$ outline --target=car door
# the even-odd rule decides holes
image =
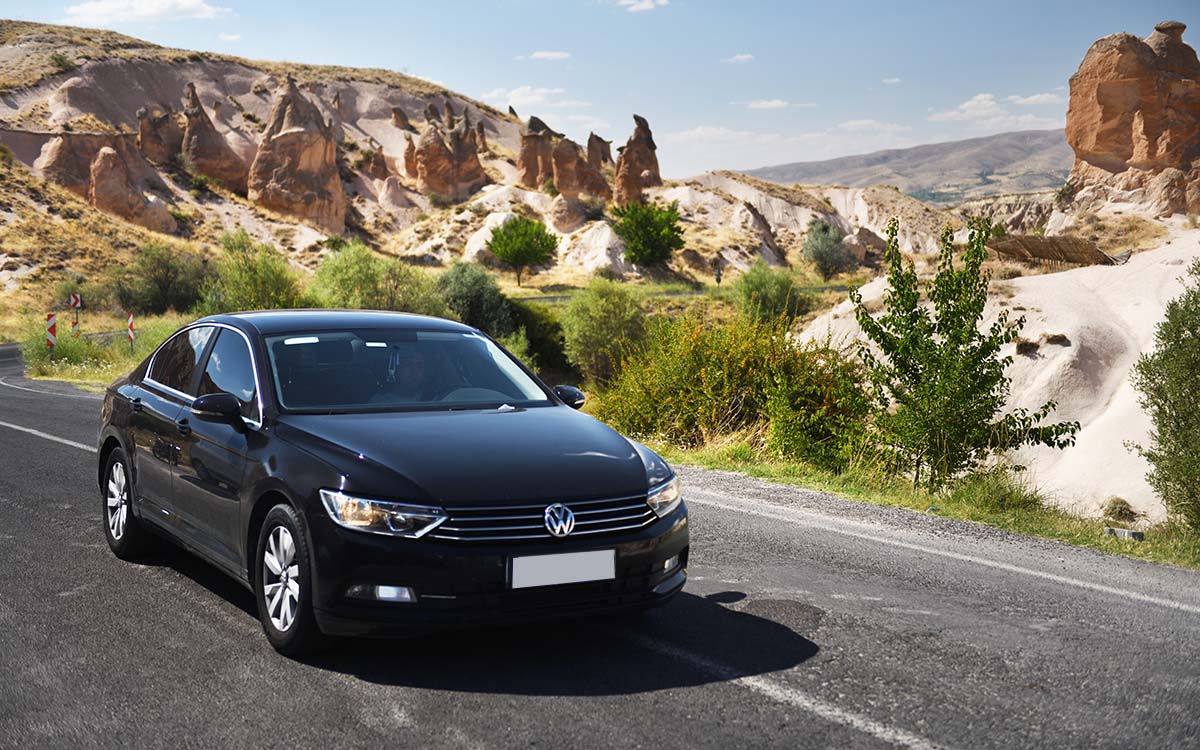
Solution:
[[[146,516],[171,528],[186,539],[193,536],[194,521],[177,506],[173,493],[174,469],[179,457],[179,441],[188,428],[186,418],[193,396],[198,367],[214,332],[212,326],[198,326],[183,330],[167,341],[154,355],[131,405],[135,412],[132,418],[138,491],[151,507],[144,508]]]
[[[242,404],[243,425],[202,419],[190,413],[186,416],[189,430],[178,439],[180,447],[173,485],[176,503],[194,520],[206,549],[222,561],[237,565],[239,552],[239,498],[250,442],[258,435],[255,431],[260,422],[257,378],[247,338],[234,329],[221,327],[201,369],[196,389],[196,396],[225,392],[234,394]]]

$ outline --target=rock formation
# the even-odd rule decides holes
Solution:
[[[656,153],[656,147],[647,121],[641,116],[634,114],[635,130],[624,146],[620,148],[616,167],[615,190],[614,202],[619,205],[642,200],[642,191],[646,188],[662,185]]]
[[[605,200],[611,198],[611,190],[599,169],[593,168],[584,156],[578,144],[551,129],[538,117],[531,117],[521,134],[521,147],[517,165],[521,184],[527,188],[539,189],[552,179],[557,192],[569,199],[576,199],[582,194]]]
[[[125,165],[133,181],[142,187],[166,192],[166,188],[158,174],[137,148],[134,137],[112,134],[63,133],[46,142],[33,164],[34,170],[42,177],[66,188],[82,198],[87,199],[91,184],[91,166],[100,150],[106,147],[111,148]]]
[[[508,109],[508,113],[513,117],[519,119],[519,116],[512,105],[509,105]]]
[[[198,173],[217,180],[226,188],[242,194],[246,192],[247,167],[244,161],[229,145],[216,129],[201,103],[193,83],[188,82],[185,97],[186,104],[184,112],[187,122],[183,135],[182,154],[185,161]]]
[[[391,121],[394,126],[400,129],[410,131],[416,131],[411,123],[406,113],[402,108],[397,106],[391,108]]]
[[[413,205],[397,176],[388,176],[378,187],[377,192],[379,205],[388,210],[397,211],[413,207]]]
[[[389,175],[389,171],[385,155],[380,144],[372,142],[369,149],[363,153],[362,168],[363,173],[377,180],[386,180]]]
[[[488,153],[489,149],[487,139],[485,125],[483,120],[481,120],[475,124],[476,145],[478,153]]]
[[[178,158],[181,152],[183,140],[183,131],[173,111],[162,113],[157,111],[151,112],[145,108],[137,110],[138,126],[138,145],[142,153],[150,162],[160,165],[165,165]]]
[[[446,199],[456,201],[464,200],[488,182],[477,152],[474,134],[465,117],[458,119],[455,127],[444,130],[433,119],[416,144],[414,158],[419,190]]]
[[[276,93],[268,124],[250,170],[248,192],[250,200],[272,210],[311,221],[328,232],[339,234],[345,230],[346,201],[337,163],[336,143],[330,128],[315,105],[300,93],[293,79],[288,78]]]
[[[172,234],[177,228],[177,224],[162,201],[153,196],[147,197],[143,192],[140,182],[134,177],[124,159],[109,145],[100,149],[90,166],[90,182],[87,199],[91,205],[154,231]]]
[[[1164,21],[1144,41],[1128,33],[1108,35],[1091,46],[1070,82],[1070,101],[1065,131],[1077,158],[1069,180],[1083,202],[1117,198],[1143,204],[1159,216],[1182,211],[1200,212],[1200,63],[1194,50],[1181,39],[1186,25],[1176,21]]]
[[[611,151],[611,141],[607,141],[591,131],[587,143],[587,159],[589,166],[598,171],[606,164],[612,164],[613,162]]]
[[[417,178],[417,173],[416,146],[410,134],[405,134],[406,145],[403,157],[403,162],[405,174],[411,178]]]
[[[424,111],[424,119],[425,117],[427,127],[443,122],[443,114],[435,102],[429,102]]]

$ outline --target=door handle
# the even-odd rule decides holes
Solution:
[[[179,434],[185,436],[190,434],[192,428],[190,426],[187,418],[182,418],[176,421],[176,424]]]
[[[135,397],[129,401],[130,407],[130,411],[133,413],[141,413],[144,407],[142,401],[140,397]]]

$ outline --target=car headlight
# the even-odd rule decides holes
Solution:
[[[326,510],[334,521],[344,527],[360,531],[407,538],[419,538],[443,523],[448,517],[442,509],[436,507],[422,506],[357,497],[336,490],[322,489],[320,495]]]
[[[660,517],[664,517],[676,509],[681,501],[681,490],[679,478],[673,476],[670,480],[652,488],[647,497],[647,503],[654,512]]]

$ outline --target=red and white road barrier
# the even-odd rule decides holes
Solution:
[[[80,309],[83,305],[81,295],[78,293],[70,293],[68,302],[71,308],[76,310]]]
[[[131,353],[133,350],[135,336],[134,319],[133,312],[127,312],[127,337],[129,342]]]
[[[77,316],[72,323],[71,332],[72,336],[78,338],[80,335],[80,322]]]
[[[52,313],[48,313],[46,319],[46,345],[52,352],[57,343],[56,334],[56,314]]]

